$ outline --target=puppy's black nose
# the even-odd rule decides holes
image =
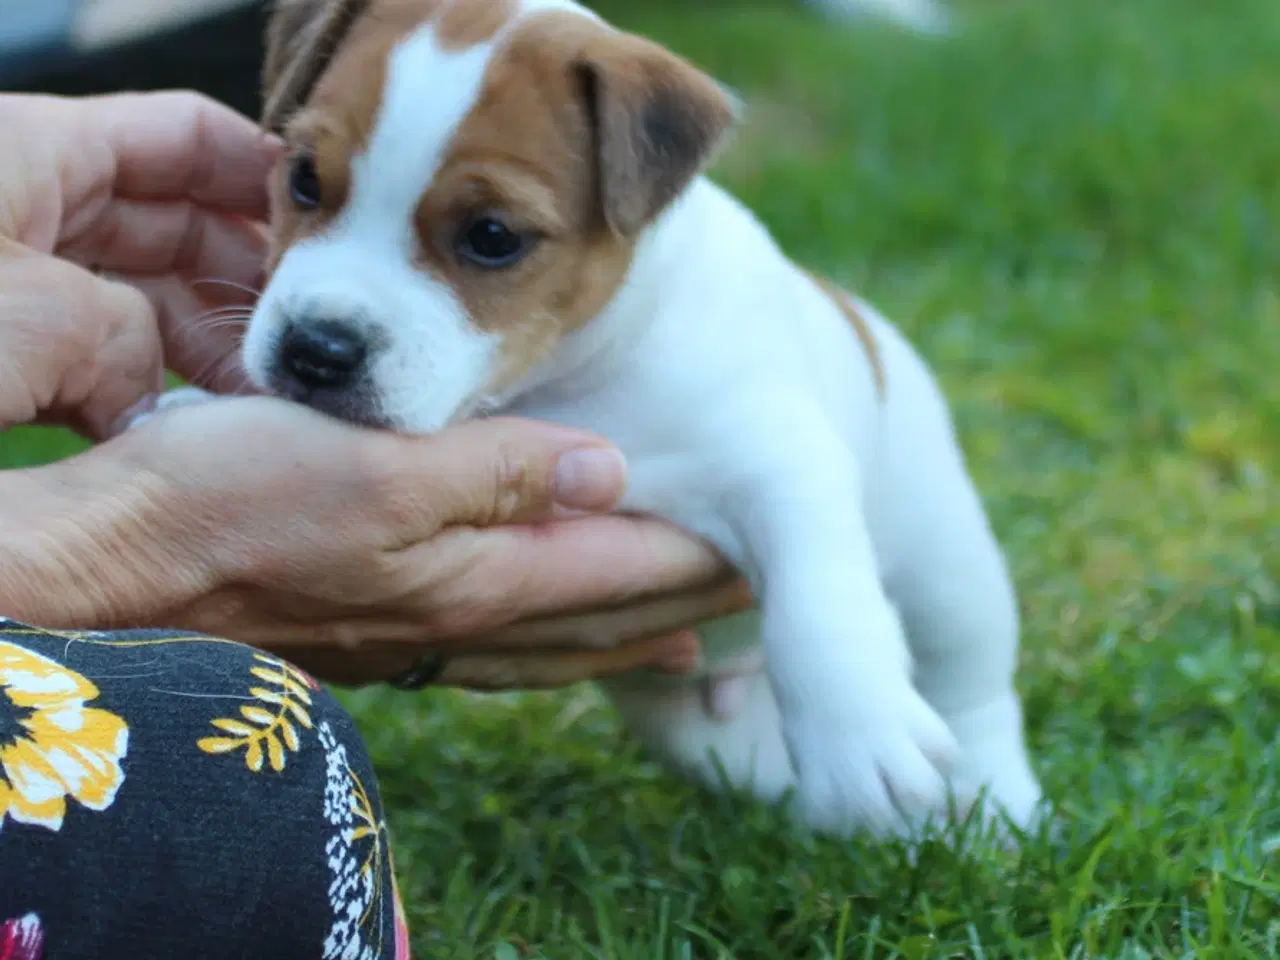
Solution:
[[[280,349],[280,361],[284,371],[302,386],[311,389],[337,389],[346,386],[359,372],[368,352],[367,340],[349,327],[335,321],[303,321],[289,324],[283,334]]]

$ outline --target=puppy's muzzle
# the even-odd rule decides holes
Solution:
[[[377,353],[376,334],[354,321],[299,315],[289,319],[281,332],[267,377],[269,391],[340,419],[368,426],[387,426],[371,370]]]
[[[282,334],[279,348],[278,373],[290,386],[303,393],[325,390],[345,390],[361,379],[370,352],[367,340],[350,326],[338,321],[302,319],[288,324]]]

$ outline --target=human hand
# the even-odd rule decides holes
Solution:
[[[682,673],[696,664],[697,638],[673,630],[725,608],[725,568],[713,551],[661,521],[606,515],[625,487],[625,471],[615,452],[594,436],[531,421],[493,420],[465,424],[422,439],[355,428],[281,399],[228,398],[168,412],[77,458],[48,467],[42,489],[68,503],[125,503],[130,515],[109,525],[82,513],[69,516],[66,537],[79,530],[76,551],[63,539],[58,550],[81,558],[60,581],[92,584],[93,590],[38,589],[46,607],[32,618],[51,626],[164,625],[223,636],[271,650],[335,683],[360,684],[397,679],[429,653],[450,656],[435,683],[492,688],[552,686],[647,665]],[[674,593],[677,616],[636,622],[625,607],[651,604]],[[632,642],[609,648],[615,633]]]
[[[6,146],[0,153],[0,373],[0,428],[27,422],[66,424],[98,441],[111,434],[124,411],[162,389],[165,366],[187,379],[226,393],[243,385],[233,364],[236,332],[227,326],[228,310],[248,305],[261,274],[267,241],[260,223],[267,216],[266,179],[278,147],[249,120],[202,96],[182,91],[69,99],[26,95],[0,95],[0,123]]]
[[[386,680],[427,649],[456,652],[436,682],[488,687],[551,686],[647,664],[680,669],[698,656],[695,636],[666,632],[740,602],[741,590],[705,589],[711,569],[724,572],[707,550],[657,521],[602,516],[566,523],[450,529],[439,538],[440,557],[459,566],[420,571],[422,591],[385,622],[366,616],[386,608],[386,598],[348,597],[328,606],[314,597],[315,585],[295,591],[251,581],[212,584],[207,578],[228,556],[198,555],[217,542],[223,551],[277,546],[273,562],[301,570],[292,542],[265,524],[234,545],[213,536],[177,558],[164,532],[187,521],[151,496],[156,474],[129,472],[116,442],[40,473],[16,522],[37,518],[51,479],[78,499],[73,510],[64,497],[54,508],[84,523],[61,523],[62,542],[50,544],[47,529],[32,534],[47,555],[46,583],[66,582],[66,565],[78,566],[70,590],[46,589],[32,617],[50,625],[179,624],[276,648],[340,683]],[[195,94],[169,93],[77,99],[0,95],[0,119],[13,145],[0,156],[0,407],[0,428],[27,422],[67,424],[98,441],[116,433],[128,410],[160,389],[164,367],[221,393],[244,388],[234,358],[237,330],[222,322],[253,298],[267,244],[257,221],[266,215],[264,184],[277,147],[247,120]],[[207,437],[194,420],[183,445],[155,447],[147,462],[167,462],[196,486],[219,475],[243,497],[243,522],[258,514],[282,522],[326,489],[276,488],[290,444],[245,448],[271,424],[237,412]],[[357,441],[331,437],[299,459],[332,483]],[[121,556],[105,554],[87,533],[108,522],[131,530]],[[75,540],[102,564],[84,566],[66,545]],[[341,482],[327,489],[337,513],[346,508]],[[362,462],[363,482],[380,488],[374,464]],[[616,635],[635,643],[601,647],[600,637]],[[224,462],[247,455],[245,470],[233,471]],[[313,424],[295,440],[320,437]],[[192,448],[207,457],[184,463]],[[23,485],[12,470],[4,479]]]

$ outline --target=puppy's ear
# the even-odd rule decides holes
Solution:
[[[369,0],[277,0],[266,33],[266,53],[261,78],[263,97],[262,126],[270,132],[279,133],[293,114],[303,105],[353,22],[367,7]]]
[[[712,78],[669,51],[641,37],[620,32],[608,32],[590,39],[573,65],[583,83],[589,120],[593,129],[600,199],[606,224],[617,234],[627,238],[649,224],[713,159],[740,115],[739,102]]]

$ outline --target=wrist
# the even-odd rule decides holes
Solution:
[[[114,455],[109,444],[64,461],[33,469],[0,471],[0,614],[42,626],[89,629],[147,625],[168,610],[178,609],[213,589],[216,579],[212,567],[200,561],[183,526],[179,499],[165,480]]]

